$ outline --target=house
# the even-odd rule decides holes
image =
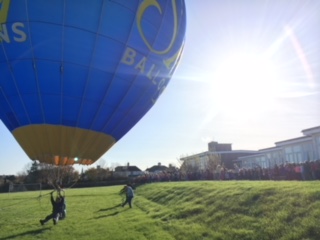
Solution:
[[[125,178],[130,177],[135,177],[144,174],[137,166],[130,166],[129,162],[126,166],[119,166],[115,168],[114,175],[116,177],[121,177]]]
[[[167,171],[169,170],[169,168],[163,165],[162,166],[160,162],[159,161],[158,165],[155,165],[151,167],[146,169],[146,172],[153,173],[157,173]]]

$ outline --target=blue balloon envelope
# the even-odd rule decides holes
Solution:
[[[153,105],[168,83],[179,61],[183,48],[186,24],[186,14],[184,0],[54,0],[27,0],[23,1],[1,0],[0,8],[0,118],[13,135],[30,158],[41,162],[60,165],[78,164],[90,164],[97,160],[135,125]]]

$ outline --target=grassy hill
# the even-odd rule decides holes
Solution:
[[[253,239],[320,239],[320,182],[313,182],[233,181],[228,182],[206,181],[193,182],[152,183],[136,188],[136,195],[132,210],[127,206],[123,208],[119,205],[123,199],[118,193],[123,186],[66,190],[67,210],[67,218],[56,225],[50,222],[41,227],[39,219],[44,218],[51,210],[48,192],[42,192],[39,198],[39,192],[0,194],[0,239],[95,239],[153,239]]]

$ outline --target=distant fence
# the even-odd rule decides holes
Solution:
[[[61,186],[66,189],[71,188],[84,188],[97,187],[110,186],[125,185],[130,182],[128,179],[124,179],[120,180],[100,181],[95,182],[85,181],[79,181],[75,183],[70,183],[69,185]],[[4,183],[6,184],[0,184],[0,193],[8,193],[12,187],[12,184],[8,183]],[[53,186],[49,184],[41,184],[41,189],[44,190],[52,190]],[[39,190],[39,188],[35,189],[27,188],[25,187],[22,189],[26,191]],[[13,185],[18,186],[25,186],[28,184],[13,184]]]

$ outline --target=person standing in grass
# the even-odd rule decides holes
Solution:
[[[123,208],[128,202],[129,207],[132,208],[132,200],[134,196],[134,192],[132,188],[128,183],[123,189],[123,191],[124,191],[126,195],[126,199],[125,201],[122,205]]]
[[[53,219],[53,222],[55,226],[58,222],[60,217],[62,217],[62,214],[64,211],[65,206],[64,197],[59,194],[56,199],[55,201],[53,197],[53,192],[51,192],[50,195],[51,195],[50,199],[52,204],[52,213],[47,216],[46,217],[44,220],[40,220],[40,224],[43,225],[48,221],[51,219]]]

